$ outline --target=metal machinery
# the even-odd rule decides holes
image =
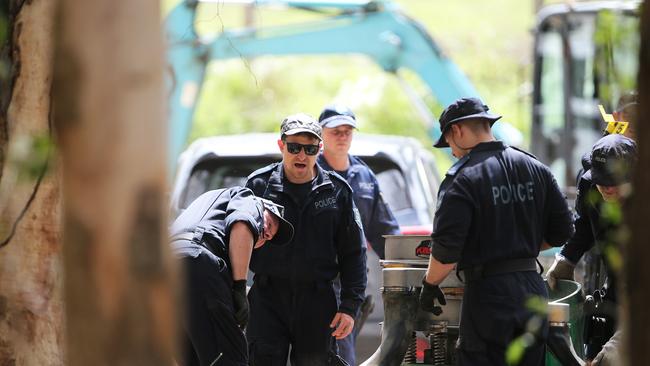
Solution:
[[[439,285],[446,295],[447,303],[443,308],[443,312],[439,317],[420,310],[418,300],[422,280],[428,266],[430,236],[416,236],[397,235],[386,237],[386,260],[381,261],[383,280],[382,295],[384,302],[384,317],[381,346],[362,366],[398,366],[404,364],[422,363],[432,365],[455,365],[454,347],[458,334],[460,315],[460,305],[463,294],[463,283],[454,276],[449,276]]]
[[[200,37],[197,33],[194,22],[199,0],[184,0],[171,10],[165,20],[168,43],[170,98],[170,164],[172,168],[185,143],[191,127],[194,110],[205,74],[206,67],[210,61],[273,55],[359,54],[367,56],[384,70],[399,77],[399,69],[409,69],[418,75],[427,86],[440,105],[447,105],[461,97],[478,96],[478,92],[463,73],[444,53],[421,25],[401,12],[397,5],[389,0],[342,0],[318,1],[266,0],[248,1],[257,6],[280,5],[328,15],[319,20],[306,23],[264,28],[227,29],[215,37]],[[414,90],[400,78],[407,95],[422,118],[429,127],[435,141],[440,133],[435,117]],[[515,144],[521,144],[522,134],[509,124],[501,122],[494,127],[494,134],[502,140]]]
[[[440,285],[447,302],[440,317],[420,310],[418,300],[421,287],[421,281],[425,274],[430,253],[430,237],[417,235],[386,235],[386,260],[381,261],[383,282],[381,289],[384,305],[384,318],[380,346],[373,355],[360,365],[365,366],[397,366],[415,364],[443,366],[456,365],[455,346],[459,332],[461,302],[463,297],[464,284],[453,274],[447,277]],[[581,359],[581,315],[582,300],[581,287],[577,282],[560,280],[556,290],[551,292],[551,300],[549,304],[549,351],[546,360],[548,366],[562,365],[581,366],[585,364]]]

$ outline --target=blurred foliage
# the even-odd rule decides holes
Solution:
[[[215,62],[210,65],[198,104],[190,141],[200,136],[259,131],[277,131],[280,120],[288,114],[301,111],[317,116],[325,104],[336,101],[348,104],[357,114],[361,122],[360,131],[367,132],[413,136],[429,147],[431,142],[425,127],[393,75],[387,74],[369,60],[361,56],[293,57],[261,57],[256,59]],[[530,108],[532,41],[530,30],[534,23],[533,1],[507,0],[480,1],[476,0],[459,2],[450,0],[432,2],[421,0],[396,0],[405,13],[423,24],[443,50],[469,77],[491,110],[504,116],[503,120],[513,124],[528,136],[530,121]],[[244,7],[217,2],[200,4],[196,22],[199,33],[204,35],[220,33],[222,29],[243,27],[245,16]],[[312,12],[264,7],[253,9],[249,14],[260,27],[307,21],[322,16]],[[422,83],[407,75],[405,80],[416,83],[416,89],[437,118],[443,108],[431,98]],[[163,1],[163,13],[168,12],[177,1]],[[446,170],[448,160],[441,169]]]
[[[514,339],[508,346],[505,353],[506,361],[508,365],[518,365],[523,357],[527,348],[534,344],[534,337],[528,333],[525,334]]]
[[[548,312],[548,303],[547,299],[539,296],[531,296],[527,299],[525,304],[526,308],[540,315],[546,315]]]
[[[527,322],[525,332],[521,335],[517,337],[510,343],[506,349],[505,357],[507,365],[519,365],[527,349],[535,344],[546,320],[546,316],[548,313],[548,302],[547,298],[539,296],[530,296],[525,302],[525,307],[534,313]]]
[[[597,53],[594,66],[599,80],[599,94],[602,103],[612,110],[617,107],[617,100],[627,92],[636,89],[636,84],[638,65],[638,51],[640,46],[639,27],[639,18],[622,13],[610,11],[602,11],[598,15],[596,20],[597,24],[594,37],[597,45]]]

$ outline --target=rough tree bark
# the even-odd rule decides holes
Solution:
[[[39,154],[34,149],[36,140],[47,144],[50,134],[50,97],[53,17],[54,1],[40,0],[5,0],[2,13],[8,23],[9,38],[1,46],[0,64],[2,75],[0,82],[0,365],[63,365],[62,280],[60,253],[61,249],[59,217],[60,208],[59,175],[53,161],[43,165],[50,153],[48,146]]]
[[[65,291],[68,365],[155,365],[172,364],[174,317],[170,284],[170,258],[166,246],[165,197],[166,125],[162,76],[164,60],[159,6],[156,0],[123,1],[103,0],[59,0],[53,92],[56,108],[54,117],[63,166]]]
[[[641,24],[641,43],[639,61],[638,89],[639,101],[639,111],[637,118],[638,167],[634,179],[634,197],[629,208],[628,215],[631,226],[631,236],[626,255],[625,282],[628,292],[628,307],[623,313],[627,318],[629,336],[626,343],[629,365],[646,365],[650,359],[650,312],[648,312],[648,297],[646,287],[650,280],[650,248],[648,244],[650,236],[650,227],[647,222],[648,216],[648,203],[650,203],[650,147],[650,5],[647,0],[642,5]]]

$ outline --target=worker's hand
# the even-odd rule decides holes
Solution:
[[[547,280],[550,288],[555,290],[557,283],[557,279],[574,280],[574,276],[575,264],[572,263],[563,256],[559,254],[556,254],[556,258],[552,265],[549,269],[547,273]]]
[[[433,285],[426,282],[426,278],[423,278],[422,283],[423,287],[419,298],[420,307],[425,311],[430,312],[437,316],[442,314],[442,310],[441,306],[436,306],[434,300],[437,299],[440,305],[446,305],[446,300],[444,294],[441,290],[438,285]]]
[[[613,366],[621,364],[621,356],[619,352],[622,334],[622,330],[617,330],[613,336],[603,345],[602,349],[591,362],[590,365],[595,366]]]
[[[246,294],[246,280],[238,280],[233,282],[233,295],[234,317],[237,323],[241,328],[245,328],[248,322],[249,316],[249,306]]]
[[[345,313],[339,312],[338,311],[330,324],[330,328],[336,328],[332,334],[338,340],[342,339],[349,335],[352,331],[354,326],[354,319],[349,315]]]

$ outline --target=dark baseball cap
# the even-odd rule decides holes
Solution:
[[[472,119],[485,119],[490,121],[490,127],[503,116],[488,113],[489,109],[487,105],[483,104],[481,100],[477,98],[462,98],[457,100],[446,108],[442,113],[439,120],[441,131],[441,135],[438,141],[433,146],[437,148],[449,147],[449,146],[445,139],[444,135],[452,124],[465,120]]]
[[[279,245],[283,245],[287,244],[292,240],[294,233],[294,229],[291,223],[290,223],[283,217],[284,211],[284,207],[269,200],[259,197],[254,197],[261,202],[262,202],[263,208],[270,212],[279,219],[279,226],[277,232],[271,241],[272,244]]]
[[[633,167],[637,159],[637,154],[636,143],[631,139],[619,134],[612,134],[603,137],[594,144],[591,154],[591,167],[583,176],[598,185],[605,186],[616,186],[631,181],[632,175]]]
[[[281,136],[289,136],[294,135],[300,133],[307,133],[312,135],[322,141],[322,128],[314,118],[306,114],[302,113],[297,113],[299,114],[294,114],[287,117],[282,121],[281,128]]]
[[[352,110],[345,106],[333,104],[328,106],[324,108],[319,117],[318,121],[321,127],[326,128],[335,128],[342,125],[348,125],[354,128],[357,128],[355,115]]]

